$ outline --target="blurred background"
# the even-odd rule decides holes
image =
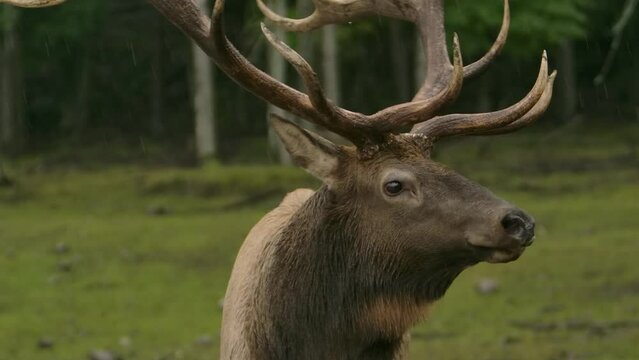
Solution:
[[[267,127],[266,114],[273,110],[220,73],[189,40],[142,0],[69,0],[60,6],[32,11],[0,4],[0,359],[217,359],[221,301],[237,250],[250,227],[292,189],[320,185],[292,165]],[[552,108],[536,125],[509,136],[457,139],[437,146],[434,157],[531,212],[539,222],[538,240],[517,263],[498,266],[478,265],[458,278],[426,323],[413,331],[412,359],[639,359],[639,266],[635,263],[639,247],[639,18],[636,0],[511,0],[512,27],[505,51],[483,76],[466,84],[460,99],[446,111],[463,112],[489,111],[507,107],[525,95],[534,82],[542,49],[548,49],[551,66],[559,71]],[[319,72],[330,98],[343,107],[367,114],[410,99],[421,83],[425,71],[413,24],[375,17],[300,35],[279,32]],[[299,89],[299,77],[267,44],[258,27],[263,18],[253,1],[228,1],[224,18],[229,38],[253,63]],[[501,24],[504,4],[498,0],[451,0],[446,2],[447,31],[459,34],[466,64],[478,58],[492,45]],[[272,0],[267,3],[280,14],[299,18],[313,12],[311,0]],[[200,1],[204,9],[213,1]]]

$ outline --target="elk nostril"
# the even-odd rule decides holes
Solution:
[[[527,246],[531,244],[534,238],[534,222],[525,215],[519,212],[511,212],[502,219],[501,223],[507,234],[518,240],[522,245]]]
[[[523,219],[516,215],[508,214],[502,221],[502,225],[507,232],[510,233],[516,233],[520,231],[524,226]]]

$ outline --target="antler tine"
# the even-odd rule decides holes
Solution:
[[[483,57],[471,64],[464,67],[464,75],[465,79],[470,79],[475,77],[483,72],[495,59],[501,51],[506,43],[510,27],[510,11],[509,0],[504,0],[504,11],[502,25],[497,38],[487,53]]]
[[[525,115],[537,104],[545,91],[548,81],[548,72],[547,55],[544,50],[541,62],[540,70],[535,84],[531,91],[518,103],[506,109],[490,113],[468,114],[453,114],[434,118],[429,121],[424,122],[413,127],[412,133],[420,133],[435,139],[435,140],[450,136],[479,134],[491,130],[500,128],[511,123]]]
[[[331,103],[326,97],[322,88],[321,83],[316,73],[304,58],[279,39],[276,35],[269,30],[264,23],[260,23],[262,31],[269,42],[295,69],[302,79],[307,89],[309,98],[312,104],[321,116],[314,121],[329,130],[357,142],[363,141],[363,137],[369,132],[367,117],[361,114],[352,112],[338,107]]]
[[[323,20],[321,15],[317,9],[308,17],[301,19],[293,19],[282,16],[276,13],[272,10],[261,0],[256,0],[258,6],[264,16],[276,25],[279,26],[288,31],[299,32],[307,32],[318,28],[325,24],[327,24],[321,20]]]
[[[420,13],[416,22],[420,32],[427,61],[427,75],[422,86],[414,97],[413,101],[427,99],[435,95],[445,84],[444,82],[452,68],[445,43],[446,35],[444,24],[444,8],[442,0],[422,0],[431,2],[424,6],[424,14]],[[480,59],[464,67],[464,80],[475,77],[485,70],[494,60],[504,47],[507,39],[510,27],[510,11],[509,0],[504,0],[504,12],[501,29],[497,38],[487,53]]]
[[[322,88],[321,83],[316,73],[304,58],[279,39],[275,34],[268,29],[264,23],[261,23],[261,29],[266,38],[269,42],[295,69],[302,78],[307,89],[309,98],[314,107],[320,112],[328,116],[332,116],[336,113],[335,108],[326,98]]]
[[[530,125],[545,113],[549,106],[553,95],[553,86],[557,73],[556,69],[550,76],[545,90],[541,98],[533,108],[521,118],[503,127],[476,134],[479,135],[498,135],[513,132]]]
[[[31,8],[35,8],[52,6],[57,5],[65,1],[66,0],[0,0],[0,3],[6,3],[20,7]]]
[[[458,37],[455,33],[453,42],[454,56],[454,66],[447,87],[434,96],[424,100],[414,101],[389,107],[371,116],[370,119],[379,132],[388,132],[417,124],[426,121],[434,116],[438,110],[449,102],[457,97],[461,90],[463,82],[463,65],[461,51]]]
[[[280,108],[310,121],[321,122],[321,116],[313,106],[308,96],[278,81],[254,66],[230,43],[224,32],[222,18],[225,0],[216,0],[213,9],[213,14],[211,20],[203,14],[192,0],[147,0],[168,19],[198,44],[214,61],[223,72],[240,85],[262,99]]]
[[[423,0],[413,0],[402,2],[382,0],[313,0],[315,7],[314,12],[308,17],[300,19],[295,19],[282,16],[276,13],[265,4],[263,0],[256,0],[257,4],[263,15],[275,24],[288,31],[299,32],[307,32],[318,28],[324,25],[342,23],[364,16],[374,14],[391,17],[404,20],[415,21],[415,9],[421,5],[416,4]]]

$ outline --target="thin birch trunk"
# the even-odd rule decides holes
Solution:
[[[560,94],[560,115],[564,122],[570,121],[577,112],[578,102],[578,90],[574,49],[572,41],[564,41],[561,45],[558,53],[559,67],[561,70],[561,80],[560,84],[561,88]]]
[[[19,14],[17,10],[13,7],[8,5],[4,5],[2,22],[3,24],[3,32],[1,49],[0,72],[0,148],[8,152],[18,152],[24,143],[21,105],[22,105],[21,69],[19,60],[18,37],[16,26]]]
[[[286,64],[284,58],[270,45],[267,49],[268,63],[268,71],[271,76],[282,82],[286,82]],[[271,151],[276,154],[279,162],[285,165],[289,165],[292,164],[292,160],[271,126],[268,126],[268,141]],[[273,10],[280,14],[286,14],[286,2],[283,0],[277,0],[273,2]],[[269,104],[267,110],[267,120],[270,114],[276,114],[285,117],[286,115],[285,111]],[[286,35],[284,31],[275,26],[270,29],[275,33],[278,38],[283,39]]]
[[[213,67],[210,59],[194,42],[192,46],[193,62],[193,101],[195,121],[195,136],[197,153],[200,158],[206,158],[215,156],[217,147],[216,138],[215,115],[214,106]],[[199,6],[206,14],[208,11],[209,0],[198,0]]]

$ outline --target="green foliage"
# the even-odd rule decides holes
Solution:
[[[79,1],[70,1],[66,2],[61,5],[42,9],[32,10],[21,10],[23,21],[23,34],[29,37],[25,40],[28,42],[48,41],[50,46],[54,46],[58,43],[64,42],[73,44],[73,43],[85,41],[88,37],[95,36],[96,31],[102,27],[106,18],[106,5],[104,1],[96,0],[83,0]]]
[[[13,28],[18,22],[19,18],[19,14],[15,7],[8,5],[4,4],[0,4],[0,28],[4,32],[8,31]]]
[[[592,0],[540,0],[536,1],[514,0],[511,4],[511,29],[505,53],[520,56],[528,56],[539,53],[543,50],[557,45],[563,41],[575,39],[584,39],[588,33],[588,22],[587,11],[596,3]],[[463,50],[466,55],[479,55],[486,51],[494,41],[501,25],[503,14],[503,3],[498,0],[482,0],[468,1],[460,0],[454,2],[450,1],[447,7],[447,24],[449,31],[455,31],[460,34]]]

